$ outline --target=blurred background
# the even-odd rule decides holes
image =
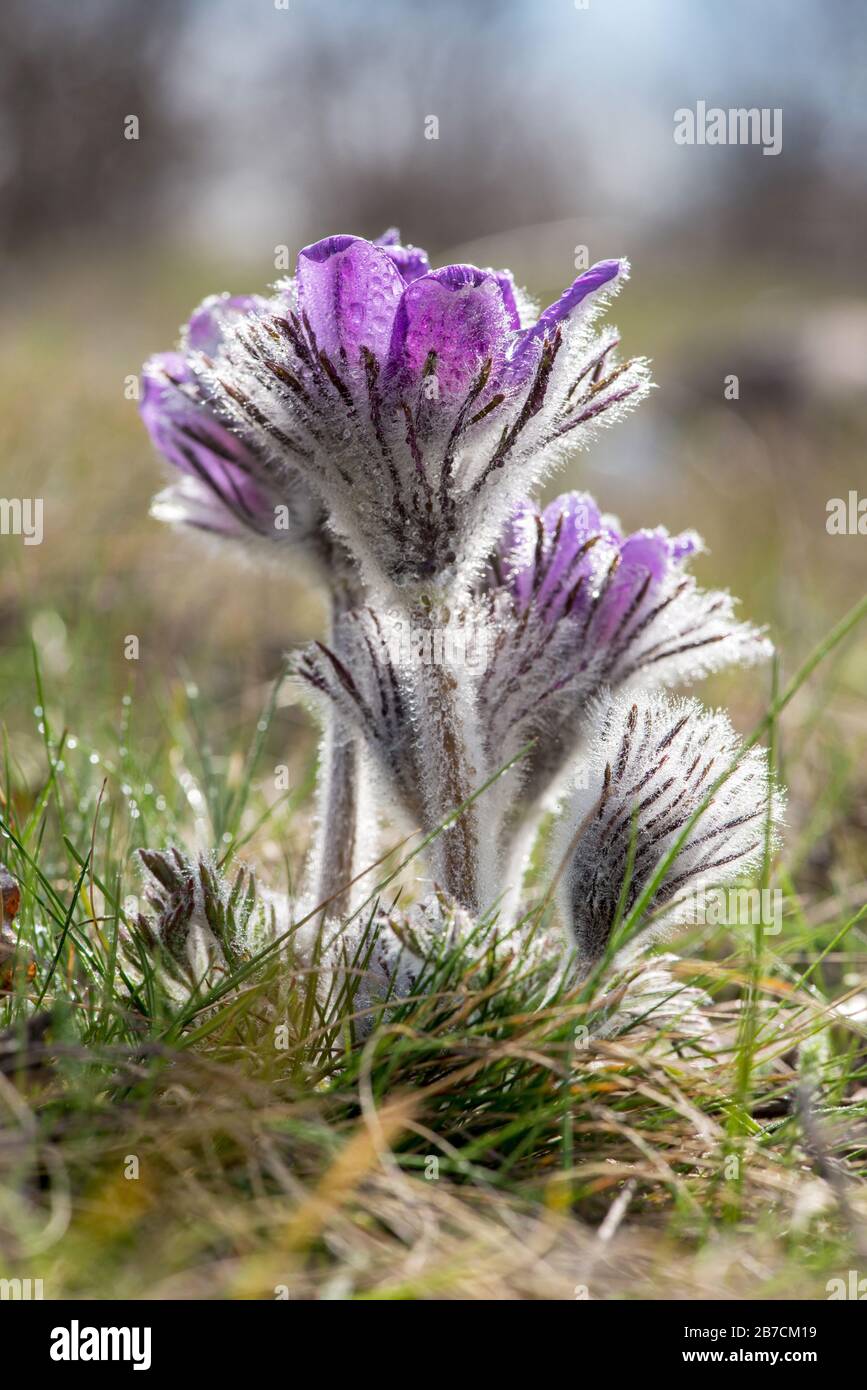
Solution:
[[[31,645],[35,641],[58,722],[77,721],[97,743],[101,726],[116,723],[122,693],[136,685],[142,736],[181,682],[207,693],[214,744],[254,716],[287,647],[315,632],[322,616],[300,572],[260,572],[147,518],[148,501],[164,477],[140,424],[130,382],[150,352],[173,345],[180,323],[207,292],[264,290],[304,243],[338,231],[374,236],[393,223],[440,262],[506,266],[544,304],[574,278],[582,247],[592,260],[628,253],[634,276],[613,310],[627,352],[651,356],[659,391],[555,484],[587,487],[628,526],[697,527],[709,545],[697,571],[704,583],[732,588],[750,619],[771,625],[786,676],[863,590],[867,537],[827,533],[828,499],[867,494],[867,272],[863,251],[867,226],[867,20],[861,0],[734,0],[722,6],[673,0],[435,0],[89,0],[5,0],[0,18],[0,449],[3,495],[45,498],[45,541],[39,547],[0,537],[0,708],[22,767],[40,755],[33,715]],[[759,146],[676,145],[674,111],[696,106],[782,108],[782,152],[769,158]],[[863,652],[849,648],[814,708],[851,750],[864,737]],[[768,700],[766,672],[730,677],[712,687],[746,727]],[[281,710],[280,739],[308,728],[301,712]],[[856,829],[867,827],[863,785],[850,809]],[[125,635],[140,637],[139,663],[124,660]],[[738,377],[738,399],[725,398],[729,376]],[[139,138],[124,138],[135,115]]]

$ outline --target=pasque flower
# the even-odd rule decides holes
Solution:
[[[258,932],[266,937],[274,931],[265,920],[267,914],[257,894],[254,876],[242,866],[231,884],[207,857],[191,858],[175,846],[163,851],[139,850],[139,859],[144,872],[146,908],[122,929],[121,943],[124,955],[134,977],[141,978],[146,968],[156,969],[162,985],[170,996],[181,1001],[197,990],[205,991],[221,980],[234,962],[255,947]],[[147,968],[141,956],[147,956]]]
[[[747,665],[770,656],[771,645],[760,631],[735,619],[733,598],[726,592],[701,590],[687,567],[703,545],[695,531],[672,536],[661,526],[624,536],[615,518],[604,517],[589,494],[562,494],[543,510],[523,500],[511,515],[489,567],[485,591],[498,637],[479,685],[479,717],[486,730],[493,756],[504,763],[532,738],[536,740],[524,764],[524,793],[532,801],[549,790],[576,749],[591,701],[603,688],[688,684],[728,665]]]
[[[341,546],[328,530],[322,506],[287,457],[277,460],[258,447],[253,434],[235,431],[210,389],[202,363],[218,358],[233,325],[265,307],[266,301],[257,295],[221,295],[209,296],[193,313],[182,334],[180,349],[153,355],[143,367],[140,413],[154,446],[182,476],[157,495],[151,510],[158,519],[190,526],[225,537],[301,547],[329,573],[331,582],[347,583],[351,566]]]
[[[317,944],[350,902],[335,886],[351,875],[360,821],[357,747],[376,774],[380,803],[428,833],[434,892],[408,936],[406,920],[376,911],[360,990],[370,1008],[421,979],[431,942],[472,939],[473,922],[516,884],[542,809],[568,800],[559,835],[559,906],[583,970],[606,953],[620,913],[630,910],[726,763],[738,760],[737,740],[724,716],[652,692],[769,654],[763,634],[737,619],[728,593],[700,590],[688,567],[702,545],[695,532],[672,535],[661,527],[627,534],[584,493],[568,493],[541,510],[529,497],[560,457],[641,399],[650,386],[644,359],[616,363],[617,332],[596,332],[596,321],[629,272],[625,260],[600,261],[539,314],[506,272],[460,264],[432,270],[427,255],[390,231],[376,241],[340,234],[302,249],[294,276],[267,296],[207,299],[190,321],[179,350],[147,364],[142,415],[156,445],[183,476],[156,502],[157,515],[223,534],[299,543],[317,558],[334,599],[331,633],[295,658],[295,673],[324,712],[327,736],[317,823],[316,880],[332,905],[310,926]],[[652,896],[650,913],[676,921],[679,892],[751,870],[764,842],[762,828],[776,813],[764,756],[751,748],[717,790]],[[333,980],[348,979],[360,924],[352,920],[320,963]],[[454,655],[473,648],[481,662]]]
[[[717,887],[751,873],[765,853],[769,824],[773,842],[781,815],[780,797],[771,784],[765,750],[754,746],[744,751],[724,713],[707,711],[696,701],[643,693],[632,697],[621,695],[602,702],[596,712],[594,735],[579,768],[551,850],[561,912],[581,965],[590,965],[605,953],[620,912],[621,921],[652,881],[660,864],[689,828],[646,908],[656,919],[654,935],[692,917],[696,894],[706,887]]]
[[[359,728],[397,803],[429,832],[461,797],[443,802],[439,687],[446,679],[458,719],[449,736],[472,771],[472,788],[482,785],[517,758],[514,769],[486,792],[482,804],[464,816],[465,854],[471,855],[475,888],[470,907],[478,908],[521,880],[522,856],[539,808],[549,802],[576,755],[597,698],[602,691],[688,682],[730,664],[744,664],[766,657],[771,646],[758,630],[736,620],[729,594],[699,589],[686,567],[702,544],[694,532],[672,537],[661,527],[624,537],[612,518],[604,518],[588,494],[565,494],[543,511],[524,501],[516,508],[492,557],[482,587],[450,616],[451,623],[484,633],[484,661],[442,669],[407,659],[388,637],[391,615],[367,608],[340,620],[341,654],[320,643],[307,650],[296,664],[297,675],[340,710],[343,721]],[[445,858],[456,833],[447,830],[435,857]]]
[[[155,498],[151,513],[161,521],[188,526],[229,540],[262,543],[273,555],[304,556],[329,596],[332,625],[359,597],[357,567],[341,542],[327,526],[324,510],[288,456],[278,458],[262,449],[254,434],[237,432],[215,399],[202,364],[218,359],[233,324],[264,308],[266,301],[254,295],[234,296],[210,296],[195,310],[183,332],[180,349],[155,355],[144,365],[141,415],[154,445],[181,476]],[[331,829],[316,844],[307,876],[313,900],[333,899],[338,909],[364,854],[359,827],[360,772],[352,738],[329,717],[325,719],[320,761],[319,816]]]
[[[194,353],[193,368],[204,395],[270,465],[273,477],[290,464],[306,481],[374,584],[417,586],[446,583],[486,553],[513,499],[538,480],[567,445],[584,443],[602,419],[613,419],[647,390],[647,369],[642,360],[615,365],[616,334],[594,335],[592,323],[627,274],[626,261],[603,261],[586,272],[553,304],[536,317],[508,274],[461,264],[430,271],[425,252],[401,245],[392,231],[375,243],[350,235],[331,236],[300,251],[295,275],[266,303],[255,301],[230,326],[217,352]]]

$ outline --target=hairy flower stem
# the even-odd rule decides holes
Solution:
[[[470,752],[466,713],[460,698],[459,675],[440,662],[435,660],[417,667],[418,725],[425,784],[424,791],[429,830],[471,797],[481,778]],[[471,913],[477,914],[484,908],[483,863],[479,806],[474,802],[433,841],[431,856],[435,883]],[[413,625],[430,627],[432,636],[442,617],[435,608],[419,607],[412,614]]]
[[[316,905],[327,903],[328,916],[341,918],[350,912],[351,880],[359,870],[358,854],[359,764],[356,738],[340,728],[337,718],[330,716],[321,741],[318,779],[317,838],[311,892]]]
[[[317,790],[316,838],[308,875],[309,893],[315,905],[327,904],[328,916],[338,918],[346,916],[351,909],[351,881],[363,867],[359,816],[361,763],[357,733],[343,727],[339,717],[330,711],[321,738]],[[339,617],[352,607],[354,596],[348,585],[333,590],[330,617],[330,632],[333,639]]]

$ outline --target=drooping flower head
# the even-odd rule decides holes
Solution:
[[[620,695],[599,705],[593,739],[580,765],[552,848],[552,863],[560,876],[558,890],[559,908],[581,963],[590,965],[604,954],[616,922],[631,910],[696,812],[711,798],[673,859],[647,907],[648,914],[659,914],[655,931],[693,918],[696,893],[707,887],[719,887],[753,871],[764,854],[768,822],[775,826],[781,817],[781,802],[771,786],[765,750],[754,746],[744,753],[726,715],[704,709],[699,702],[643,693],[632,698]],[[733,767],[731,774],[714,790],[716,781]]]
[[[288,455],[280,460],[262,450],[250,432],[239,432],[215,399],[202,365],[218,358],[231,327],[249,314],[262,311],[267,301],[254,295],[232,296],[224,294],[209,297],[197,308],[184,329],[180,349],[154,355],[143,367],[141,415],[155,448],[182,475],[155,498],[151,512],[158,520],[187,525],[222,537],[303,547],[329,569],[335,564],[335,543],[327,532],[322,506],[306,485]]]
[[[520,503],[511,516],[490,565],[485,589],[498,635],[479,690],[480,718],[503,762],[531,738],[538,740],[526,763],[525,793],[532,799],[544,792],[575,750],[592,700],[606,687],[671,685],[696,680],[729,664],[748,664],[769,656],[772,647],[758,630],[735,619],[733,599],[725,592],[700,590],[686,566],[703,545],[694,531],[671,536],[662,526],[624,536],[615,520],[603,516],[589,494],[568,493],[541,510],[528,501]]]
[[[538,318],[526,311],[510,274],[458,264],[431,271],[425,252],[400,245],[392,231],[375,243],[350,235],[331,236],[300,251],[295,275],[266,303],[255,301],[229,325],[217,352],[192,354],[190,366],[202,393],[233,431],[270,464],[276,483],[279,467],[297,469],[374,583],[422,584],[452,576],[487,552],[514,498],[541,477],[565,444],[585,442],[602,417],[613,418],[648,389],[644,362],[613,363],[616,334],[595,337],[591,325],[628,272],[625,261],[604,261],[584,274]]]

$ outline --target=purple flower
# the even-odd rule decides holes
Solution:
[[[160,520],[185,524],[229,538],[257,537],[270,541],[308,542],[321,539],[323,526],[322,510],[296,472],[287,466],[276,470],[251,438],[242,438],[214,399],[200,368],[201,362],[218,356],[230,325],[266,303],[255,296],[221,296],[208,297],[194,312],[184,332],[181,350],[154,355],[144,366],[141,415],[155,448],[184,476],[163,490],[154,501],[153,514]]]
[[[730,595],[699,590],[687,567],[702,543],[692,532],[673,537],[661,527],[627,535],[584,494],[567,494],[542,511],[523,499],[572,444],[587,444],[597,426],[617,418],[649,389],[643,359],[615,365],[616,333],[595,334],[594,323],[629,272],[625,261],[600,261],[539,314],[508,273],[464,264],[431,269],[427,255],[390,230],[374,242],[350,235],[331,236],[301,250],[294,275],[270,296],[208,299],[191,318],[180,350],[147,363],[142,415],[156,445],[183,477],[154,504],[157,515],[221,533],[303,541],[327,567],[333,602],[331,635],[296,658],[295,673],[327,711],[318,826],[321,900],[345,904],[355,864],[355,822],[368,768],[375,769],[401,816],[427,833],[432,880],[466,910],[479,914],[515,886],[540,810],[558,791],[602,693],[693,680],[730,662],[747,663],[767,655],[770,646],[755,628],[736,622]],[[348,852],[327,855],[328,839]]]
[[[347,235],[329,237],[300,251],[295,274],[266,305],[256,302],[232,324],[217,354],[200,354],[193,368],[245,442],[275,464],[299,470],[374,583],[415,584],[454,577],[488,551],[514,498],[543,476],[566,445],[585,442],[602,417],[613,419],[647,390],[647,369],[641,360],[613,366],[616,335],[594,336],[591,325],[627,273],[626,262],[608,261],[592,268],[539,317],[527,308],[509,273],[458,264],[431,271],[424,251],[399,245],[393,230],[377,243]]]
[[[728,664],[749,664],[770,655],[770,643],[753,627],[735,621],[733,600],[727,593],[701,590],[685,567],[703,545],[694,531],[672,536],[662,527],[624,536],[613,519],[603,517],[589,494],[563,494],[542,511],[529,502],[520,503],[510,518],[490,564],[484,594],[499,634],[479,689],[479,717],[491,743],[491,757],[505,763],[531,738],[539,739],[526,762],[525,794],[533,799],[547,789],[577,746],[590,702],[605,687],[670,685],[698,679]]]

